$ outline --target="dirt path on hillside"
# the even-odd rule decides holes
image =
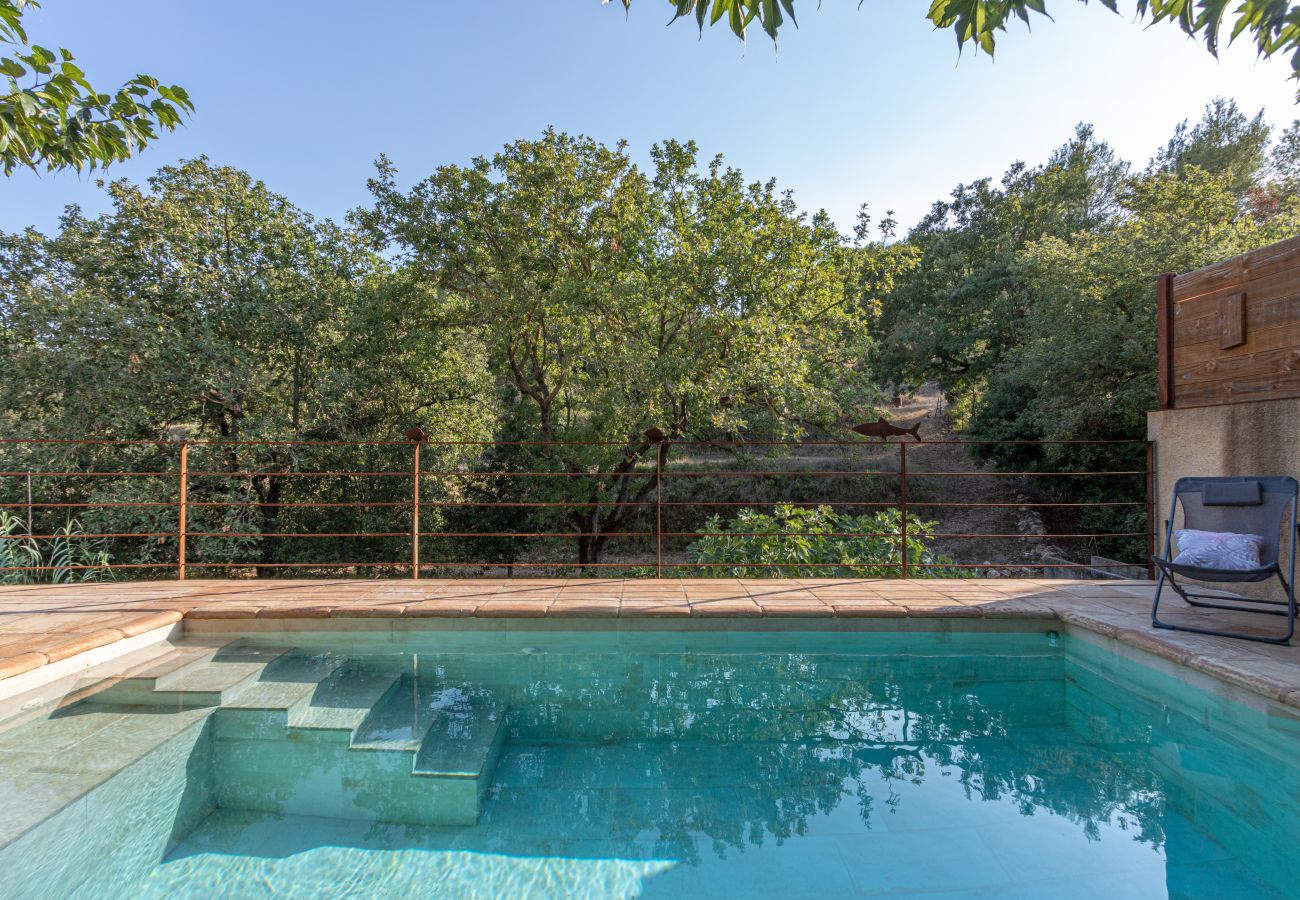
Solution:
[[[936,550],[960,563],[986,565],[997,571],[976,573],[992,575],[1026,575],[1026,570],[998,570],[999,566],[1042,562],[1045,556],[1063,556],[1063,551],[1041,536],[1047,530],[1035,508],[1026,506],[994,507],[956,505],[941,507],[924,507],[923,517],[937,522],[935,533],[1028,535],[1014,538],[940,538],[935,541]],[[1027,478],[985,475],[973,477],[936,477],[925,482],[925,496],[933,502],[959,504],[1028,503],[1032,495]],[[893,423],[910,427],[919,421],[922,441],[959,441],[962,436],[954,431],[941,391],[934,384],[928,384],[904,399],[901,407],[891,410]],[[933,444],[908,447],[909,476],[932,472],[971,473],[993,473],[997,467],[976,461],[962,444]]]

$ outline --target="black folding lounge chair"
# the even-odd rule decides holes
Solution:
[[[1288,476],[1248,478],[1226,477],[1183,477],[1175,483],[1163,555],[1151,559],[1160,570],[1152,610],[1153,627],[1287,645],[1294,633],[1297,608],[1294,590],[1298,481]],[[1227,570],[1174,563],[1171,549],[1174,522],[1180,502],[1184,512],[1183,528],[1207,531],[1257,535],[1263,539],[1259,567],[1246,570]],[[1165,580],[1190,606],[1285,616],[1288,622],[1285,634],[1274,637],[1173,624],[1161,621],[1157,615]],[[1228,597],[1191,591],[1177,581],[1177,576],[1202,582],[1221,583],[1256,583],[1278,578],[1286,594],[1285,601],[1239,597]],[[1289,519],[1289,530],[1288,577],[1283,577],[1279,558],[1282,529]]]

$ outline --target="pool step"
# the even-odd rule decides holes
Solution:
[[[270,663],[287,652],[285,648],[261,648],[237,645],[216,648],[201,646],[179,648],[176,652],[128,674],[97,698],[101,702],[184,707],[221,706],[232,700],[246,687],[258,680]]]
[[[341,658],[326,655],[284,654],[266,664],[255,680],[247,682],[220,706],[216,719],[218,737],[233,736],[283,738],[291,724],[307,709],[323,680],[332,676],[344,662]]]
[[[421,778],[435,778],[458,787],[461,801],[468,810],[472,795],[473,817],[465,816],[465,821],[447,824],[474,824],[481,813],[505,740],[505,707],[492,701],[477,700],[458,708],[439,711],[438,718],[428,731],[414,762],[413,774]]]
[[[365,672],[346,667],[333,670],[317,685],[267,687],[264,681],[247,688],[217,713],[218,802],[223,808],[425,825],[471,825],[477,822],[504,739],[504,708],[489,698],[452,689],[422,693],[411,676]]]
[[[174,677],[210,662],[225,645],[221,643],[186,643],[144,661],[104,681],[96,697],[97,702],[137,704],[148,704],[154,702],[153,692],[159,680]]]
[[[367,671],[345,666],[321,681],[312,694],[308,703],[296,710],[289,723],[291,732],[331,734],[344,742],[351,742],[353,735],[365,720],[371,710],[397,681],[396,675]]]
[[[380,698],[354,734],[349,746],[353,766],[415,778],[415,782],[402,789],[416,802],[407,804],[395,796],[382,811],[387,820],[409,824],[472,825],[478,820],[505,737],[504,708],[487,697],[473,696],[456,687],[421,695],[410,676],[403,676]]]
[[[418,751],[435,719],[428,707],[430,702],[437,703],[440,698],[421,697],[414,681],[410,676],[399,677],[373,706],[352,736],[349,749],[364,751],[388,751],[411,753]]]

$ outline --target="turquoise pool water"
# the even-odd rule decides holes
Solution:
[[[1036,633],[575,633],[499,630],[428,633],[395,640],[368,635],[307,635],[184,648],[43,719],[0,733],[0,893],[7,897],[847,897],[901,894],[924,897],[1283,897],[1299,891],[1300,720],[1277,705],[1237,703],[1081,639]]]

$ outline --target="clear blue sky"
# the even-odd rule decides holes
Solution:
[[[1087,120],[1127,158],[1144,164],[1182,118],[1196,118],[1207,100],[1222,93],[1281,126],[1300,115],[1283,61],[1257,63],[1248,45],[1231,48],[1218,62],[1169,25],[1144,30],[1096,4],[1051,0],[1055,21],[1040,20],[1031,35],[1018,25],[1000,40],[996,62],[967,51],[960,62],[951,33],[935,31],[923,16],[928,0],[865,0],[870,17],[849,0],[801,1],[801,27],[783,34],[778,53],[760,33],[743,46],[720,26],[699,39],[691,22],[664,28],[670,9],[663,0],[636,0],[629,20],[617,1],[603,8],[597,0],[374,0],[367,4],[329,0],[46,0],[27,18],[33,41],[70,47],[96,83],[115,86],[140,69],[189,88],[198,109],[188,125],[109,174],[141,181],[160,165],[200,154],[246,169],[316,216],[339,217],[368,198],[364,183],[381,151],[397,163],[404,184],[552,125],[610,142],[626,137],[639,160],[663,137],[693,138],[707,154],[721,152],[751,178],[776,177],[806,209],[825,208],[847,229],[864,200],[878,213],[892,207],[907,227],[957,183],[1000,173],[1017,158],[1036,164]],[[96,212],[106,207],[94,176],[22,174],[0,181],[0,229],[53,228],[65,203]]]

